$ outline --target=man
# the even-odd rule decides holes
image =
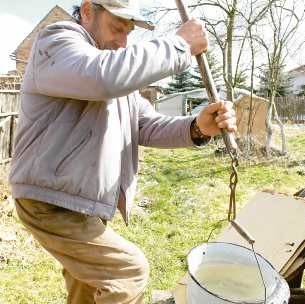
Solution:
[[[128,0],[84,0],[76,13],[79,17],[78,24],[73,22],[61,22],[49,26],[39,34],[34,45],[23,83],[18,132],[16,136],[10,179],[19,217],[28,229],[46,250],[52,254],[63,266],[63,273],[68,291],[68,303],[90,304],[142,303],[144,289],[148,279],[148,263],[140,249],[111,230],[107,224],[118,208],[127,223],[135,188],[139,145],[159,147],[180,147],[204,145],[223,128],[233,132],[236,128],[234,112],[229,103],[219,102],[209,106],[196,117],[168,117],[155,112],[149,102],[141,98],[136,90],[162,78],[184,71],[191,64],[191,56],[206,51],[208,44],[206,33],[200,21],[193,20],[182,25],[175,35],[127,46],[127,37],[136,25],[151,29],[152,27]]]

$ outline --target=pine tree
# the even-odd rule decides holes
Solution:
[[[248,78],[244,71],[239,71],[241,72],[238,72],[234,81],[234,88],[246,89],[250,89],[249,88],[247,85],[247,78]]]
[[[189,91],[200,88],[204,88],[200,72],[198,66],[197,66],[187,71],[180,74],[175,75],[172,82],[168,83],[167,87],[163,91],[167,94]],[[213,55],[209,53],[207,57],[213,78],[215,82],[216,86],[220,86],[222,83],[222,69]]]
[[[212,53],[207,53],[207,58],[211,72],[214,82],[217,87],[221,86],[223,83],[223,73],[222,68],[219,64],[217,60],[213,55]],[[203,84],[201,75],[198,66],[195,66],[192,70],[191,72],[194,83],[194,88],[204,88],[204,84]]]
[[[300,88],[300,89],[297,95],[300,96],[305,96],[305,85],[301,85]]]
[[[290,94],[291,82],[291,77],[286,74],[288,73],[284,73],[283,68],[284,67],[282,67],[279,72],[279,73],[276,92],[276,96],[286,96]],[[267,97],[270,96],[271,88],[273,84],[272,81],[272,76],[271,78],[270,73],[267,69],[263,69],[259,77],[260,81],[260,85],[259,90],[260,95]]]
[[[173,81],[169,83],[168,84],[166,88],[164,88],[164,92],[167,94],[171,94],[181,92],[189,91],[193,89],[193,83],[191,79],[192,77],[191,73],[188,71],[186,71],[179,74],[174,75],[173,77]]]

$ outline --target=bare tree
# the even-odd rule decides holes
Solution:
[[[282,67],[289,50],[291,52],[291,41],[304,13],[304,3],[298,0],[244,0],[240,1],[234,0],[194,0],[187,1],[193,12],[193,16],[204,18],[212,39],[220,51],[222,61],[223,77],[227,94],[226,99],[234,101],[234,89],[237,85],[239,76],[246,71],[248,75],[251,71],[250,85],[251,97],[253,93],[255,73],[263,58],[261,50],[264,49],[267,55],[267,66],[271,73],[269,84],[270,92],[274,92],[269,96],[270,102],[268,114],[266,121],[268,137],[266,148],[268,154],[270,150],[272,134],[271,123],[272,116],[281,128],[282,140],[282,153],[287,153],[287,147],[284,127],[280,120],[276,110],[274,100],[279,80],[278,71]],[[156,16],[161,19],[166,19],[167,16],[176,13],[176,8],[159,7],[157,10],[155,7]],[[252,109],[253,107],[251,98],[250,107],[250,112],[248,120],[248,131],[247,137],[249,141],[246,146],[249,152],[251,144]],[[173,29],[179,22],[180,18],[171,18],[170,24]],[[296,11],[297,6],[300,8]],[[266,37],[269,33],[270,37]]]
[[[242,1],[232,0],[208,0],[201,3],[199,7],[203,14],[208,25],[209,31],[214,38],[222,54],[223,71],[223,75],[227,93],[227,99],[233,101],[234,99],[234,89],[237,85],[238,76],[243,72],[243,62],[242,57],[246,55],[245,49],[249,40],[250,32],[256,23],[263,19],[268,10],[269,4],[278,0],[246,0]],[[207,9],[212,6],[215,12],[211,15],[211,10]],[[218,16],[216,18],[210,17],[214,15]],[[249,64],[249,59],[247,63]]]
[[[238,84],[239,76],[243,74],[246,70],[242,67],[243,63],[242,58],[245,52],[246,42],[249,36],[249,31],[254,24],[263,18],[270,1],[272,2],[278,0],[245,0],[241,1],[235,0],[194,0],[188,3],[193,16],[203,18],[212,37],[213,42],[217,45],[221,53],[221,58],[223,73],[223,78],[225,85],[227,94],[226,99],[234,101],[234,89]],[[146,12],[151,16],[160,24],[160,20],[167,20],[169,26],[164,29],[168,31],[179,23],[180,18],[172,20],[168,21],[170,16],[176,11],[175,7],[170,8],[158,5]]]
[[[280,0],[271,4],[268,9],[267,18],[271,31],[262,30],[255,35],[255,39],[264,50],[267,58],[267,65],[268,75],[267,88],[269,92],[269,101],[268,114],[266,120],[267,134],[266,151],[267,155],[270,155],[273,130],[272,129],[272,118],[274,118],[275,122],[279,125],[281,132],[282,145],[281,154],[287,154],[287,145],[284,126],[279,117],[275,104],[275,99],[279,85],[280,77],[280,73],[284,66],[288,54],[293,49],[294,37],[304,15],[304,6],[305,4],[297,0]]]

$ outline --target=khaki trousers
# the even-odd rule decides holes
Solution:
[[[44,248],[63,265],[63,274],[68,292],[67,304],[140,304],[143,300],[143,292],[147,284],[149,273],[148,263],[142,251],[132,243],[117,234],[98,217],[92,217],[71,211],[46,203],[25,199],[17,199],[16,205],[17,212],[20,219],[27,228]]]

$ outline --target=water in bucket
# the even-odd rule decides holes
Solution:
[[[201,264],[195,274],[195,277],[199,283],[211,292],[224,298],[234,300],[232,301],[253,302],[264,301],[264,288],[257,266],[253,265],[221,263],[208,263],[206,264]]]
[[[288,304],[290,294],[288,284],[272,266],[268,261],[258,254],[256,256],[260,266],[266,287],[266,295],[255,257],[252,251],[245,247],[229,243],[215,242],[202,244],[192,249],[189,253],[187,257],[189,276],[187,287],[187,304],[230,304],[234,303],[243,304]]]

